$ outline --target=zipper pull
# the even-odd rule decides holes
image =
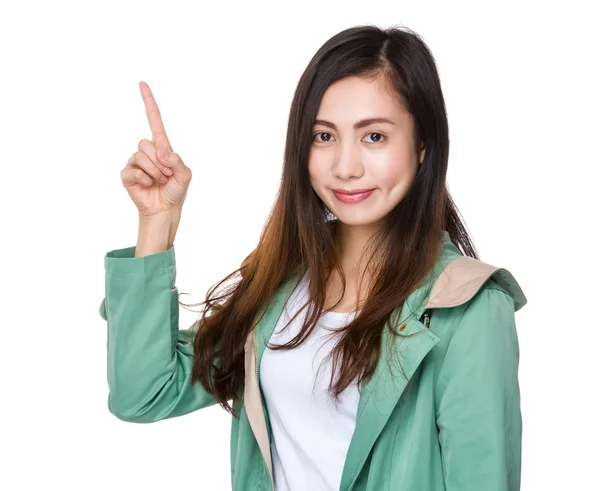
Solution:
[[[423,315],[424,319],[424,323],[427,328],[429,328],[430,322],[431,309],[427,309]]]

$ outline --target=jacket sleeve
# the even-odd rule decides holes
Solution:
[[[493,287],[486,287],[477,293],[466,308],[449,344],[440,372],[436,387],[436,413],[446,491],[516,491],[520,490],[522,425],[518,376],[519,350],[515,319],[514,301],[504,290]]]
[[[109,387],[108,406],[110,412],[123,421],[139,423],[148,423],[179,416],[215,404],[217,400],[198,383],[192,385],[190,381],[193,358],[193,330],[196,323],[186,330],[178,330],[179,318],[178,292],[175,286],[176,272],[174,246],[166,251],[138,258],[134,257],[135,247],[114,250],[105,254],[105,297],[100,306],[100,314],[107,322],[107,378]]]

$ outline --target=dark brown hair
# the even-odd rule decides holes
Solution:
[[[413,290],[418,287],[435,265],[444,229],[465,255],[479,258],[446,187],[449,139],[445,104],[434,59],[429,49],[419,35],[404,27],[380,28],[369,25],[349,28],[333,36],[314,55],[298,82],[289,114],[282,177],[277,197],[256,247],[239,268],[209,290],[194,340],[195,356],[191,383],[200,382],[204,388],[214,395],[221,406],[237,417],[236,411],[227,402],[239,400],[244,380],[244,346],[247,337],[259,320],[258,313],[268,305],[279,285],[293,275],[302,274],[309,267],[310,311],[299,334],[284,346],[269,346],[273,349],[290,349],[302,343],[316,325],[326,300],[326,286],[334,269],[339,271],[345,289],[345,280],[335,245],[336,220],[330,220],[331,213],[313,189],[309,180],[308,163],[314,121],[324,92],[333,83],[350,75],[386,81],[413,118],[415,154],[418,158],[422,144],[426,147],[425,157],[405,198],[385,217],[383,226],[369,242],[367,261],[369,271],[374,271],[368,296],[360,312],[342,331],[331,356],[333,363],[330,391],[336,400],[342,391],[352,383],[370,378],[380,355],[383,330],[393,310],[402,305]],[[240,272],[233,285],[220,287]]]

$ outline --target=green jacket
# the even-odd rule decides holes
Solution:
[[[381,341],[392,350],[383,349],[374,377],[362,385],[355,431],[349,446],[339,489],[358,491],[514,491],[520,489],[522,420],[518,376],[519,350],[514,313],[528,302],[511,272],[463,255],[444,231],[442,251],[432,273],[394,314],[393,321],[400,334],[422,333],[412,338],[395,337],[386,331]],[[105,297],[100,304],[100,314],[107,322],[107,346],[108,410],[118,418],[126,422],[148,423],[179,416],[217,403],[199,384],[189,384],[193,355],[192,337],[196,322],[189,329],[179,330],[179,310],[174,249],[134,259],[135,246],[111,251],[105,255]],[[299,275],[281,285],[257,328],[248,337],[245,347],[245,379],[242,399],[236,406],[241,418],[231,418],[231,481],[233,490],[273,490],[269,417],[259,389],[259,370],[261,357],[287,300],[300,279]],[[397,357],[388,364],[390,352]]]

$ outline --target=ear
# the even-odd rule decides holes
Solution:
[[[424,144],[423,143],[422,148],[420,154],[420,160],[419,164],[421,164],[423,163],[426,149]]]

